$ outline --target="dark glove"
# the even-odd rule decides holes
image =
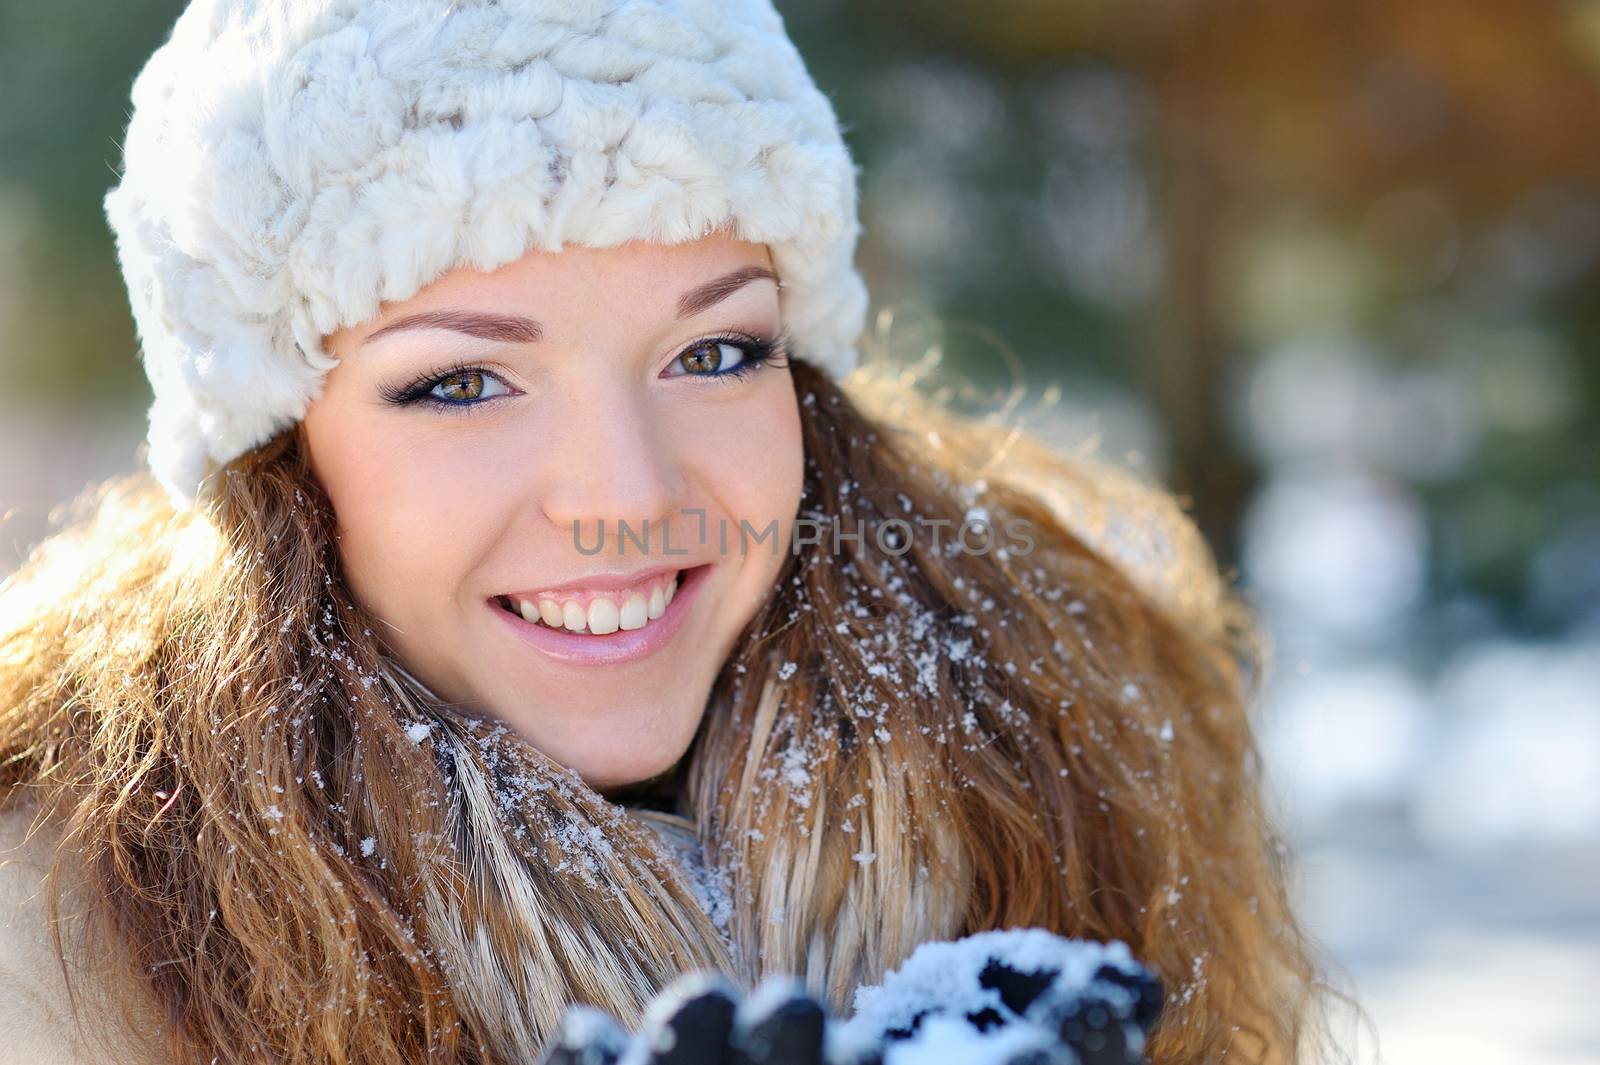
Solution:
[[[1137,1065],[1160,1014],[1163,996],[1158,979],[1132,958],[1125,945],[1066,939],[1037,928],[982,933],[954,941],[924,944],[880,984],[857,989],[854,1017],[842,1026],[840,1046],[848,1049],[840,1065],[865,1065],[882,1061],[893,1046],[893,1065],[916,1065],[922,1045],[930,1048],[929,1060],[943,1060],[936,1051],[978,1032],[987,1038],[962,1047],[966,1060],[976,1063],[1069,1062],[1073,1065]]]
[[[611,1017],[591,1007],[576,1006],[568,1010],[561,1027],[541,1061],[541,1065],[614,1065],[625,1057],[631,1065],[824,1065],[823,1047],[827,1014],[824,1006],[790,978],[770,978],[741,1003],[733,986],[717,974],[695,973],[678,978],[651,1001],[637,1036],[630,1037]]]
[[[979,974],[980,985],[995,989],[1010,1012],[1056,1033],[1076,1053],[1081,1065],[1132,1065],[1143,1061],[1144,1044],[1160,1015],[1163,997],[1158,979],[1141,965],[1124,969],[1112,964],[1101,964],[1083,985],[1073,986],[1058,969],[1018,970],[1001,958],[990,958]]]
[[[679,978],[651,1001],[638,1034],[630,1037],[613,1019],[593,1007],[573,1006],[542,1060],[542,1065],[854,1065],[932,1065],[958,1059],[970,1065],[1140,1065],[1149,1032],[1159,1017],[1163,997],[1157,978],[1131,958],[1124,945],[1070,940],[1036,929],[984,933],[955,941],[924,944],[881,984],[857,988],[854,1017],[839,1022],[793,978],[771,976],[745,1000],[722,976],[700,972]]]

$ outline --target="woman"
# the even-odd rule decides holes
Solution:
[[[0,801],[7,813],[9,1027],[35,1060],[350,1062],[533,1060],[571,1003],[593,1004],[629,1022],[678,973],[711,968],[748,987],[767,973],[795,973],[838,1010],[925,942],[1015,926],[1127,943],[1170,992],[1149,1060],[1286,1062],[1316,1028],[1322,983],[1287,901],[1280,846],[1263,812],[1247,708],[1261,667],[1250,622],[1173,502],[987,421],[960,419],[857,360],[866,294],[855,268],[855,176],[835,119],[767,2],[193,2],[135,83],[122,180],[106,199],[153,389],[147,472],[107,483],[0,591]],[[1094,532],[1117,523],[1168,553],[1160,581],[1111,561],[1119,546]]]

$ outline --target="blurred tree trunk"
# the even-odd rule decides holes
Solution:
[[[1226,376],[1232,343],[1227,331],[1220,271],[1229,234],[1227,185],[1210,153],[1217,143],[1204,129],[1205,108],[1195,102],[1194,85],[1180,73],[1164,81],[1154,133],[1152,168],[1164,258],[1163,292],[1145,351],[1145,389],[1169,435],[1170,461],[1167,484],[1181,499],[1225,569],[1237,563],[1238,533],[1242,515],[1259,473],[1226,425]]]

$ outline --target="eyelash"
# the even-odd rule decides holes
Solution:
[[[500,380],[499,376],[479,366],[459,360],[437,368],[401,387],[383,386],[379,392],[387,402],[399,406],[419,404],[453,413],[468,413],[504,395],[463,402],[443,400],[431,395],[432,390],[443,381],[463,373],[477,373]],[[691,351],[707,345],[726,344],[737,347],[744,353],[745,359],[733,369],[712,374],[681,374],[677,376],[729,379],[741,378],[779,359],[786,353],[790,334],[787,327],[773,340],[743,334],[725,333],[698,339],[679,352],[674,361]]]

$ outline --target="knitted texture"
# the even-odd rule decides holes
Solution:
[[[376,316],[381,302],[405,300],[454,267],[493,270],[535,249],[693,240],[727,224],[739,239],[768,245],[781,280],[781,312],[796,353],[840,377],[854,367],[868,296],[853,261],[858,232],[856,174],[830,102],[816,87],[768,0],[193,0],[134,82],[121,179],[104,197],[154,397],[149,413],[149,463],[177,503],[192,506],[211,471],[300,420],[333,364],[321,338]]]

